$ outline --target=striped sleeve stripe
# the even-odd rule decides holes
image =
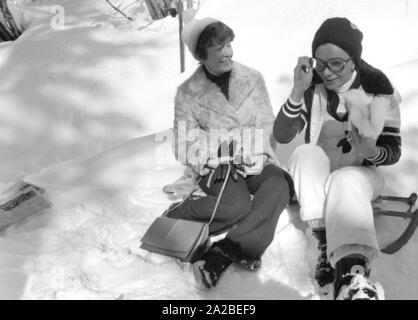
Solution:
[[[393,127],[385,126],[382,131],[381,135],[390,136],[400,136],[400,129],[397,127]]]
[[[388,156],[387,150],[385,148],[378,146],[379,152],[376,157],[372,158],[368,158],[366,159],[372,162],[377,165],[379,165],[383,163],[387,160]]]
[[[400,133],[400,129],[397,127],[390,127],[386,126],[383,128],[383,132],[392,133],[398,133],[398,134]]]
[[[283,106],[282,110],[285,115],[290,118],[295,118],[299,116],[299,113],[293,114],[294,113],[290,113],[287,111],[286,104],[284,105]]]
[[[299,116],[302,104],[298,106],[295,106],[288,101],[290,100],[287,100],[282,109],[284,113],[287,117],[293,118]]]
[[[286,102],[288,103],[289,107],[293,108],[294,109],[299,109],[302,105],[303,100],[298,102],[294,102],[291,98],[292,97],[289,97]]]
[[[382,136],[391,136],[400,137],[400,133],[383,132],[382,132],[381,135]]]

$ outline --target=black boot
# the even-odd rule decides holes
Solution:
[[[235,251],[240,249],[238,244],[235,243],[226,239],[220,241],[215,243],[200,257],[198,261],[194,262],[193,267],[195,276],[197,281],[202,284],[208,289],[210,289],[216,285],[219,279],[223,273],[234,261],[233,255]]]
[[[226,238],[213,244],[208,250],[195,260],[194,265],[193,263],[194,274],[198,282],[200,282],[208,289],[209,289],[215,286],[223,272],[227,269],[230,264],[235,263],[244,268],[253,271],[258,271],[261,267],[261,257],[252,257],[244,253],[240,244],[239,244]]]
[[[327,255],[327,248],[326,233],[325,229],[314,229],[313,234],[318,241],[318,248],[320,252],[315,269],[315,273],[314,277],[319,286],[319,287],[323,287],[329,284],[334,282],[335,276],[335,271],[328,260]]]
[[[242,258],[237,260],[236,263],[240,266],[251,271],[257,271],[261,269],[261,267],[262,261],[260,257],[250,257],[246,256],[248,257],[242,257]]]
[[[252,271],[257,271],[261,269],[261,266],[262,262],[261,257],[257,255],[258,256],[251,255],[247,253],[242,249],[241,245],[230,240],[226,238],[225,240],[233,244],[229,247],[234,250],[230,250],[230,254],[232,258],[234,263],[243,268]]]

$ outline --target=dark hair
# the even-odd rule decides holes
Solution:
[[[232,29],[222,22],[215,22],[208,25],[201,33],[197,42],[195,51],[196,55],[199,59],[205,60],[207,57],[207,51],[206,49],[215,45],[223,45],[229,41],[233,41],[235,35]]]

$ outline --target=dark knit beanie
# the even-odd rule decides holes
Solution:
[[[362,50],[362,44],[361,44],[363,36],[362,32],[352,23],[346,18],[334,17],[336,18],[330,18],[324,21],[315,34],[312,44],[312,55],[314,56],[317,48],[322,45],[327,43],[331,43],[339,47],[349,54],[352,58],[358,67],[360,63]]]

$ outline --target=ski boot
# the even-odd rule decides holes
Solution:
[[[373,283],[369,280],[370,270],[365,257],[359,256],[348,256],[338,261],[336,265],[336,279],[334,284],[335,300],[385,300],[384,291],[380,283]]]

